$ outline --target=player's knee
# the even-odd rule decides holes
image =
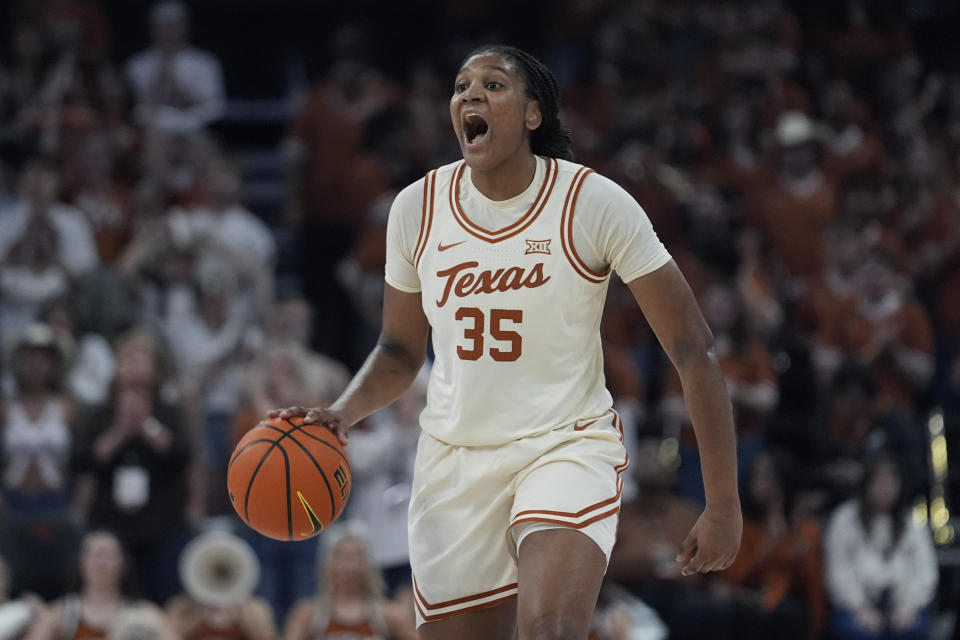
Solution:
[[[576,616],[566,615],[556,611],[549,611],[536,616],[531,622],[520,629],[520,640],[582,640],[587,634],[589,621],[577,619]]]

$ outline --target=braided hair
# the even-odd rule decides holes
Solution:
[[[542,117],[542,121],[539,127],[530,133],[530,143],[532,152],[537,155],[573,161],[574,155],[571,146],[572,140],[570,131],[562,122],[559,115],[560,99],[559,85],[554,75],[547,66],[534,56],[518,48],[505,45],[487,45],[475,49],[467,55],[464,62],[477,55],[488,54],[496,54],[515,65],[524,80],[526,97],[538,101]]]

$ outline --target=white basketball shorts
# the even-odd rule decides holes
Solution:
[[[514,441],[501,446],[473,447],[449,445],[423,432],[418,445],[409,516],[410,559],[413,575],[417,625],[516,599],[518,579],[517,562],[519,546],[526,534],[545,528],[573,528],[592,538],[608,558],[614,545],[623,483],[621,476],[628,463],[619,416],[612,409],[599,417],[585,418],[542,435]]]

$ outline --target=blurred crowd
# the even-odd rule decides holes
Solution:
[[[226,498],[226,465],[234,444],[272,407],[329,403],[340,393],[378,334],[387,212],[395,192],[430,169],[458,158],[447,107],[453,73],[470,46],[515,33],[495,26],[511,11],[504,3],[439,3],[435,10],[453,27],[396,66],[361,19],[330,28],[323,69],[287,112],[282,138],[270,143],[284,182],[274,213],[251,207],[230,118],[224,59],[192,44],[191,6],[172,0],[142,6],[149,41],[127,59],[112,53],[117,26],[98,0],[23,0],[11,12],[0,57],[0,341],[0,639],[224,637],[254,640],[412,637],[405,513],[427,370],[402,401],[366,420],[350,436],[354,482],[347,533],[295,544],[272,542],[239,525]],[[678,378],[624,285],[612,282],[603,324],[607,381],[628,427],[632,464],[614,553],[595,620],[595,639],[715,638],[947,638],[958,595],[954,566],[938,566],[936,548],[954,540],[948,510],[958,492],[943,443],[956,441],[960,411],[960,57],[931,60],[911,25],[958,16],[948,3],[913,1],[806,3],[781,0],[571,0],[554,4],[525,42],[558,73],[578,161],[619,182],[640,202],[702,304],[735,410],[745,530],[738,562],[722,574],[681,579],[673,557],[704,503],[697,451]],[[190,600],[177,561],[198,532],[231,530],[255,552],[261,570],[256,596],[236,608]]]

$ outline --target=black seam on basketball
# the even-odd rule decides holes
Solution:
[[[332,449],[340,456],[347,465],[349,470],[349,460],[339,448],[323,439],[311,434],[303,428],[307,426],[315,426],[319,428],[327,429],[321,425],[307,424],[296,425],[288,419],[284,419],[292,426],[291,430],[285,433],[285,436],[295,432],[299,432],[316,441],[319,442]]]
[[[239,451],[235,452],[233,456],[228,464],[228,471],[237,458],[254,445],[261,443],[272,443],[276,441],[268,439],[262,438],[264,439],[258,439],[250,442],[246,445]]]
[[[293,433],[300,432],[312,439],[334,450],[344,461],[350,471],[349,459],[337,447],[326,441],[303,430],[303,426],[312,426],[303,424],[297,425],[288,418],[283,419],[290,425],[291,429],[285,431],[273,425],[266,423],[261,423],[257,425],[283,433],[280,437],[275,440],[261,439],[262,442],[271,442],[271,446],[264,454],[251,476],[244,498],[244,519],[249,523],[249,499],[255,479],[270,453],[277,448],[283,453],[286,467],[287,479],[287,493],[288,529],[290,538],[293,539],[292,522],[292,513],[289,474],[289,460],[287,454],[280,444],[288,437],[302,447],[301,443],[292,438]],[[324,474],[324,480],[330,490],[329,483]],[[320,425],[311,425],[320,428],[325,428]],[[234,458],[239,456],[239,452]],[[248,446],[255,443],[251,442]]]
[[[273,443],[264,454],[251,475],[244,499],[244,519],[249,525],[249,499],[255,479],[270,453],[276,448],[277,441],[273,441]]]
[[[323,480],[327,488],[330,499],[331,509],[331,523],[336,514],[336,505],[332,487],[329,482],[323,469],[309,450],[305,445],[299,442],[296,438],[291,435],[290,440],[294,442],[310,459],[320,473]]]
[[[285,434],[287,432],[274,425],[264,422],[255,425],[258,427],[262,427],[274,430]]]
[[[308,437],[330,448],[336,452],[341,458],[347,466],[348,469],[350,469],[350,464],[348,459],[342,452],[339,448],[323,439],[313,435],[305,431],[300,430],[299,432]]]
[[[285,469],[287,504],[288,534],[288,539],[293,540],[292,505],[291,483],[290,476],[290,463],[288,454],[282,446],[278,446],[278,450],[282,453],[284,461]]]

